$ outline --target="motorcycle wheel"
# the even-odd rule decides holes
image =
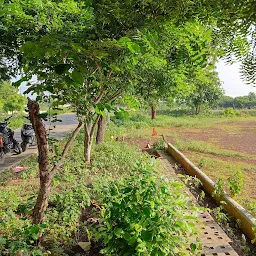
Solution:
[[[29,144],[28,146],[28,143],[24,142],[21,143],[22,152],[25,152],[28,148]]]
[[[2,150],[0,153],[0,164],[4,164],[5,158],[5,154]]]
[[[14,144],[13,151],[17,154],[21,154],[22,153],[22,149],[19,143],[16,141]]]

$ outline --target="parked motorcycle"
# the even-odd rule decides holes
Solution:
[[[9,123],[9,119],[10,120],[12,116],[4,120],[4,122],[0,122],[0,163],[2,163],[4,162],[5,154],[10,153],[8,152],[13,152],[17,154],[20,154],[22,151],[20,144],[14,138],[14,131],[10,128],[8,127]]]
[[[1,133],[0,136],[0,164],[3,164],[5,160],[4,146],[3,142],[3,138],[1,137]]]
[[[21,140],[22,138],[21,147],[23,152],[27,150],[29,145],[33,145],[35,141],[35,133],[33,129],[33,127],[31,123],[26,123],[22,126],[21,131]],[[25,117],[28,119],[29,119],[29,117]]]

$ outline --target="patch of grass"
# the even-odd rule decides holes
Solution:
[[[238,195],[234,196],[234,199],[243,205],[252,215],[256,217],[256,209],[255,188],[255,178],[254,178],[256,170],[255,166],[253,165],[238,161],[236,162],[224,160],[221,160],[206,154],[195,152],[186,152],[186,156],[194,163],[212,179],[212,180],[217,181],[218,178],[222,179],[226,184],[224,188],[230,194],[230,189],[228,185],[228,180],[231,176],[231,179],[237,176],[237,173],[240,172],[243,178],[242,192]]]

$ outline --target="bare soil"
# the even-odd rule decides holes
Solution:
[[[224,122],[219,124],[215,127],[213,127],[206,129],[194,129],[196,128],[183,129],[177,128],[176,130],[180,132],[184,137],[185,139],[202,141],[215,144],[221,149],[231,150],[247,154],[256,155],[256,121],[243,122],[239,122]]]

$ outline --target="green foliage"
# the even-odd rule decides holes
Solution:
[[[191,81],[194,86],[192,89],[191,93],[187,95],[186,99],[185,97],[185,102],[189,105],[195,108],[195,114],[199,114],[201,110],[201,107],[206,107],[204,106],[212,107],[217,104],[219,100],[223,95],[223,89],[221,85],[221,83],[216,72],[213,71],[213,66],[208,65],[210,66],[205,69],[201,69],[195,72],[195,74],[191,77]]]
[[[252,92],[251,92],[246,96],[241,96],[233,98],[228,96],[223,96],[218,105],[218,106],[222,108],[231,108],[231,107],[235,109],[244,109],[242,108],[252,109],[256,107],[256,94]]]
[[[213,213],[215,217],[218,222],[227,224],[230,220],[228,216],[224,211],[224,206],[225,208],[226,203],[225,201],[221,201],[220,204],[220,206],[214,209],[213,212]]]
[[[236,195],[240,194],[241,190],[243,186],[243,172],[240,170],[237,171],[233,173],[235,174],[227,179],[231,196],[238,196]]]
[[[0,102],[0,111],[2,110],[5,112],[11,112],[23,110],[25,109],[26,99],[25,97],[19,94],[17,89],[13,87],[12,86],[9,82],[2,82],[4,83],[0,84],[0,95],[2,95],[5,97],[1,97]]]
[[[165,141],[162,139],[157,141],[153,144],[153,148],[157,150],[164,150],[166,147],[167,146]]]
[[[213,196],[217,196],[218,197],[222,195],[223,195],[224,191],[225,182],[224,181],[222,178],[218,178],[214,186],[215,189],[213,193]]]
[[[126,143],[118,142],[114,141],[112,142],[106,142],[96,145],[92,154],[92,171],[97,170],[102,170],[102,174],[103,173],[110,175],[114,177],[118,177],[120,175],[125,174],[129,170],[133,168],[137,161],[148,161],[148,157],[144,154],[140,154],[140,149],[138,148],[131,150],[131,146]],[[101,153],[104,152],[104,154]]]
[[[191,206],[188,206],[188,198],[184,197],[181,192],[183,184],[175,181],[168,181],[160,177],[152,168],[152,166],[140,164],[127,176],[116,181],[113,181],[98,189],[100,203],[102,204],[101,217],[102,225],[91,233],[98,239],[103,240],[106,247],[100,253],[107,255],[172,255],[176,254],[183,255],[196,255],[200,247],[196,239],[190,240],[191,235],[196,237],[197,230],[195,221],[196,219],[196,209],[192,207],[195,211],[195,215],[189,215],[186,211]],[[186,249],[190,243],[190,251]]]
[[[10,124],[7,126],[14,130],[22,127],[23,124],[27,122],[27,118],[26,120],[22,115],[23,114],[17,113],[19,114],[14,114],[10,120]],[[0,117],[0,122],[4,120],[5,118],[9,116],[10,115],[5,114],[4,115]]]
[[[83,209],[90,205],[90,198],[87,186],[87,184],[83,182],[75,182],[69,187],[63,189],[61,193],[54,193],[50,196],[49,203],[50,207],[47,209],[45,222],[48,227],[45,232],[47,238],[50,242],[56,246],[59,245],[68,244],[72,243],[75,233],[78,232],[79,226],[79,219],[82,213],[82,209]]]
[[[205,158],[201,158],[198,164],[198,167],[201,168],[205,166],[206,166],[206,162],[207,162]]]
[[[37,241],[41,232],[46,228],[46,225],[40,224],[39,225],[31,224],[28,218],[18,219],[12,211],[7,211],[3,217],[0,221],[1,229],[5,228],[5,234],[2,236],[0,236],[0,249],[3,255],[15,255],[19,254],[24,255],[45,255],[41,249],[37,245]]]
[[[232,108],[228,108],[224,110],[223,115],[227,117],[233,117],[237,115],[237,112]]]

